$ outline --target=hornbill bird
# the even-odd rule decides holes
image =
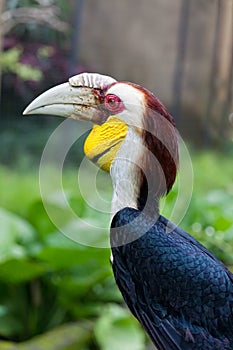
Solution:
[[[28,106],[23,114],[52,114],[82,120],[91,121],[94,125],[85,142],[84,153],[101,168],[110,172],[113,186],[112,211],[113,215],[111,224],[110,237],[113,270],[116,282],[128,307],[144,328],[158,350],[184,350],[188,349],[213,350],[233,349],[233,275],[213,254],[187,233],[159,214],[159,199],[170,191],[175,180],[178,166],[178,151],[177,132],[172,117],[157,97],[141,86],[127,82],[119,82],[110,77],[92,73],[83,73],[73,77],[66,83],[57,86],[43,93]]]

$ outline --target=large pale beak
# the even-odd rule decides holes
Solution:
[[[103,100],[101,97],[101,92],[116,81],[116,80],[110,77],[93,73],[82,73],[69,79],[69,82],[56,86],[48,90],[36,98],[23,112],[24,115],[35,114],[45,114],[56,115],[64,117],[70,117],[74,119],[90,121],[96,124],[101,124],[106,120],[106,116],[101,107]]]

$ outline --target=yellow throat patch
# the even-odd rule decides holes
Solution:
[[[94,125],[84,144],[84,151],[87,157],[100,167],[102,169],[106,171],[110,171],[111,164],[115,157],[120,147],[126,136],[127,132],[127,125],[114,116],[110,116],[104,124],[100,125]]]

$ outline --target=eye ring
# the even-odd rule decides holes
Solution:
[[[119,113],[123,111],[124,109],[124,105],[121,99],[116,95],[112,94],[109,94],[105,96],[105,101],[104,99],[105,107],[112,113]]]

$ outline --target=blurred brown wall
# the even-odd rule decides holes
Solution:
[[[111,75],[120,80],[128,80],[141,84],[154,92],[167,106],[171,107],[174,94],[173,86],[179,38],[178,33],[182,0],[128,0],[120,1],[98,0],[85,0],[83,9],[80,48],[80,61],[94,71]],[[216,36],[215,32],[216,20],[219,9],[217,0],[190,0],[189,21],[184,66],[184,77],[182,85],[182,100],[180,121],[182,130],[188,135],[200,137],[200,127],[208,122],[207,113],[213,64],[213,55]],[[217,62],[216,75],[212,81],[212,85],[217,86],[217,91],[221,90],[221,97],[216,96],[217,102],[213,99],[217,105],[209,111],[211,118],[215,118],[214,124],[218,130],[221,124],[222,115],[226,98],[230,65],[230,59],[232,52],[232,0],[221,0],[222,27],[220,32],[221,38],[221,47],[217,46]],[[218,115],[214,112],[217,107]]]

